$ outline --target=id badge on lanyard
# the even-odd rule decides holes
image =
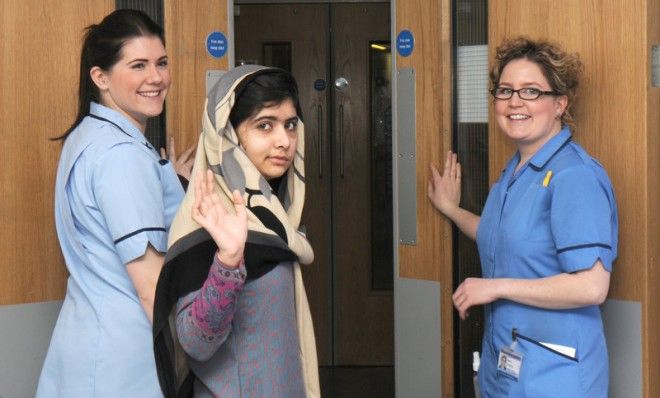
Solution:
[[[503,347],[500,351],[498,356],[497,367],[498,372],[502,373],[518,381],[523,362],[523,356],[520,352],[516,351],[517,341],[514,333],[511,345],[507,347]]]

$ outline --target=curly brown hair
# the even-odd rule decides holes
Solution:
[[[564,51],[558,44],[543,40],[533,40],[523,36],[504,40],[496,49],[495,62],[490,72],[490,79],[491,89],[496,88],[499,84],[500,77],[506,65],[513,60],[526,59],[537,64],[554,92],[567,97],[567,108],[561,116],[561,124],[574,127],[574,118],[571,110],[576,98],[579,81],[583,71],[583,65],[577,53],[570,54]]]

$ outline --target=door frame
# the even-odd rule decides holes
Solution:
[[[418,33],[420,40],[415,44],[417,53],[404,59],[393,50],[392,57],[392,90],[393,218],[394,331],[395,335],[394,357],[396,396],[409,396],[410,391],[429,392],[434,396],[440,396],[442,390],[449,392],[453,391],[453,308],[451,304],[452,280],[452,227],[433,212],[421,185],[428,177],[428,162],[439,164],[443,154],[451,145],[451,117],[441,118],[441,138],[429,138],[434,134],[438,134],[437,126],[431,126],[436,119],[428,114],[421,115],[416,112],[416,125],[424,127],[417,136],[417,145],[416,174],[417,230],[423,233],[417,237],[428,242],[420,242],[415,246],[401,245],[399,239],[398,184],[398,101],[397,84],[398,66],[417,69],[417,103],[424,107],[422,99],[431,101],[427,105],[446,115],[452,115],[451,96],[451,0],[441,0],[431,7],[431,15],[420,15],[419,11],[428,8],[426,0],[390,0],[391,43],[396,44],[396,37],[399,30],[408,29]],[[313,0],[227,0],[228,15],[234,16],[234,8],[243,4],[319,3]],[[419,82],[429,80],[428,75],[438,68],[441,87],[447,87],[444,93],[433,93],[429,96],[422,97],[430,88],[420,87]],[[420,361],[419,353],[410,351],[410,337],[424,328],[419,325],[431,325],[424,337],[423,357]],[[234,65],[234,33],[233,18],[228,18],[229,65]],[[383,0],[326,0],[321,3],[381,3]],[[412,265],[425,259],[429,263],[433,263],[432,259],[439,259],[435,264],[430,264],[417,271]],[[411,312],[407,310],[420,306],[430,308],[425,315],[422,311]],[[431,32],[425,28],[434,15]],[[427,59],[423,56],[427,51],[435,55]],[[420,291],[425,294],[419,295],[413,293]],[[408,388],[417,385],[414,390]],[[441,366],[444,358],[445,366]]]
[[[405,57],[393,50],[393,108],[392,117],[393,129],[394,249],[395,361],[395,388],[397,397],[453,396],[454,392],[454,347],[453,324],[455,315],[451,299],[453,288],[453,242],[451,224],[435,210],[426,195],[430,171],[429,164],[441,165],[447,150],[452,148],[452,91],[451,16],[452,0],[391,0],[391,42],[396,46],[398,33],[404,30],[412,32],[414,39],[412,53]],[[400,241],[400,232],[404,231],[399,212],[403,202],[398,199],[410,193],[403,191],[401,180],[415,192],[414,210],[407,212],[415,215],[415,243]],[[398,160],[409,155],[399,143],[407,143],[410,138],[415,141],[412,145],[414,161],[411,173]],[[401,112],[413,108],[412,125],[404,125],[406,114]],[[404,82],[404,78],[413,79],[412,95]]]

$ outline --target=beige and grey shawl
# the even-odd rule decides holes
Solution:
[[[296,315],[304,382],[308,397],[320,397],[315,341],[312,322],[299,264],[310,264],[313,260],[313,251],[306,238],[299,230],[305,192],[304,169],[304,129],[302,121],[298,124],[297,148],[293,163],[281,182],[279,192],[274,192],[270,185],[251,162],[239,145],[237,134],[228,119],[236,98],[235,90],[247,80],[270,69],[255,65],[247,65],[232,69],[223,75],[208,94],[202,121],[203,126],[197,149],[190,186],[171,227],[169,239],[169,248],[157,287],[154,315],[154,348],[161,387],[166,397],[185,396],[191,392],[192,379],[177,347],[171,315],[179,298],[201,287],[206,278],[217,247],[206,231],[192,219],[191,214],[194,199],[194,179],[197,171],[211,169],[215,175],[217,193],[228,211],[234,212],[231,193],[235,189],[242,193],[248,211],[248,237],[244,256],[249,280],[270,271],[279,261],[294,261]],[[184,372],[189,377],[183,381]]]

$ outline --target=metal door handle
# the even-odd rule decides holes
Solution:
[[[323,153],[323,141],[322,118],[322,105],[317,105],[317,124],[318,144],[317,149],[318,147],[318,162],[319,166],[318,171],[318,176],[321,180],[323,176],[323,160],[324,162]]]
[[[339,140],[340,172],[340,177],[343,178],[344,176],[344,121],[343,104],[339,104]]]
[[[335,86],[338,90],[343,91],[349,86],[349,83],[347,79],[343,77],[340,77],[335,80]]]

